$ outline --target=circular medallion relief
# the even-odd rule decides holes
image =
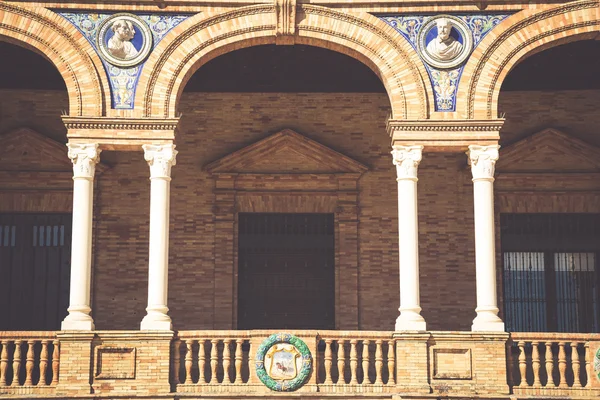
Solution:
[[[456,17],[448,15],[438,15],[428,20],[422,27],[419,32],[417,40],[417,45],[419,53],[426,62],[430,65],[437,68],[444,69],[453,68],[460,65],[467,59],[471,52],[473,47],[473,40],[472,35],[466,23],[460,19]]]
[[[312,366],[312,356],[306,344],[300,339],[288,333],[278,333],[270,336],[262,342],[258,348],[255,360],[255,364],[257,375],[264,385],[272,390],[277,391],[293,391],[305,384],[311,372]]]
[[[101,57],[111,64],[120,67],[129,67],[134,66],[142,62],[149,54],[152,48],[152,35],[148,26],[143,20],[132,14],[124,13],[120,13],[111,16],[102,22],[98,30],[96,41]]]

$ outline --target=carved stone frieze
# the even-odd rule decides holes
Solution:
[[[397,180],[406,179],[413,180],[417,180],[417,172],[418,166],[422,158],[422,154],[423,146],[408,146],[394,145],[391,153],[393,157],[393,163],[396,167],[397,175]]]
[[[495,164],[499,157],[499,145],[484,146],[474,145],[470,145],[467,153],[468,157],[468,161],[472,171],[473,180],[494,180]]]
[[[171,171],[171,167],[176,164],[176,158],[177,152],[174,144],[156,145],[145,144],[142,147],[144,151],[144,157],[150,167],[151,179],[157,178],[170,179]]]
[[[99,160],[99,156],[101,152],[97,143],[77,144],[69,143],[67,144],[68,150],[68,157],[73,161],[73,166],[74,178],[84,178],[93,179],[95,172],[95,167]]]

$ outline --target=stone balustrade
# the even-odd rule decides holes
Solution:
[[[594,355],[592,347],[597,347],[599,335],[595,334],[526,333],[512,333],[507,349],[509,382],[515,394],[527,394],[569,396],[591,395],[590,390],[594,391],[595,396],[600,396],[600,387],[596,385],[593,368]]]
[[[6,332],[0,332],[0,394],[18,394],[22,395],[29,394],[52,394],[58,382],[59,370],[59,344],[55,332]]]

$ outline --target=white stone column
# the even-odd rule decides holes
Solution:
[[[495,164],[499,156],[498,150],[500,146],[496,145],[486,146],[470,145],[467,154],[473,177],[474,203],[475,245],[476,259],[476,281],[477,303],[476,311],[477,315],[472,324],[472,331],[504,331],[504,324],[498,316],[496,281],[494,215],[494,207],[493,188]]]
[[[176,152],[174,144],[164,145],[143,145],[145,159],[150,167],[150,179],[151,183],[150,206],[149,249],[149,274],[147,315],[143,319],[141,323],[141,330],[172,330],[172,324],[171,319],[168,315],[167,299],[168,293],[168,262],[169,240],[169,220],[171,167],[176,164]]]
[[[71,269],[70,284],[70,304],[68,309],[69,313],[62,322],[61,330],[75,330],[90,331],[94,330],[94,323],[90,314],[91,310],[90,302],[91,266],[92,239],[93,193],[95,167],[99,160],[99,153],[98,144],[68,144],[68,157],[72,160],[74,175],[72,226]]]
[[[393,157],[393,163],[396,167],[398,187],[398,208],[399,242],[400,314],[396,321],[395,331],[417,330],[426,331],[426,324],[424,318],[420,315],[419,274],[418,220],[417,207],[417,169],[422,157],[423,146],[406,146],[394,145],[392,153]]]

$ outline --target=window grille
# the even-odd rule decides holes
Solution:
[[[600,243],[600,214],[501,214],[501,237],[503,269],[504,307],[505,322],[508,331],[600,332],[600,311],[599,307],[600,279],[599,267]]]

